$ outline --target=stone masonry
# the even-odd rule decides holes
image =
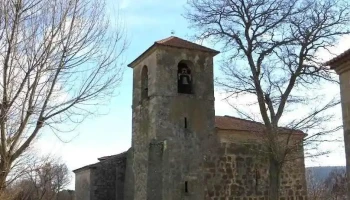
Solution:
[[[208,157],[206,165],[207,196],[210,199],[216,199],[253,200],[268,200],[268,160],[264,153],[264,147],[255,135],[255,134],[247,131],[217,130],[219,136],[221,141],[220,146],[216,155],[212,157]],[[304,160],[302,157],[293,160],[284,167],[281,177],[281,199],[286,200],[293,199],[298,200],[302,200],[306,199]],[[298,137],[301,139],[302,135]],[[243,138],[241,135],[245,135]]]
[[[98,163],[86,166],[82,168],[78,169],[74,171],[76,175],[76,198],[79,199],[89,200],[106,199],[122,199],[124,195],[125,170],[126,166],[126,153],[122,153],[122,154],[100,158]]]
[[[347,181],[347,196],[349,200],[350,198],[350,143],[350,89],[350,49],[340,55],[325,63],[325,65],[330,66],[339,76],[340,84],[341,104],[342,108],[343,124],[344,135],[345,151],[346,159]]]
[[[268,164],[261,138],[264,133],[264,126],[259,123],[226,116],[215,116],[214,104],[213,57],[220,52],[174,37],[170,37],[156,42],[128,66],[133,69],[132,134],[132,147],[126,152],[117,155],[100,158],[100,162],[75,170],[76,178],[76,200],[268,200]],[[281,200],[306,200],[305,170],[303,152],[303,147],[299,146],[295,159],[285,165],[281,177]],[[291,141],[299,143],[306,134],[295,130],[288,130],[292,134]]]

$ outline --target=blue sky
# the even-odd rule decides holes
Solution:
[[[47,131],[43,133],[41,138],[37,142],[37,149],[44,154],[51,153],[61,157],[71,170],[96,162],[98,157],[115,154],[119,153],[128,149],[131,143],[131,108],[132,86],[132,69],[125,67],[125,72],[122,84],[116,90],[117,95],[111,99],[108,105],[104,106],[102,110],[103,115],[91,117],[86,120],[74,132],[61,136],[66,140],[74,138],[70,143],[62,143],[51,133]],[[156,41],[171,36],[171,31],[174,30],[176,36],[190,40],[195,31],[190,29],[188,22],[182,17],[186,0],[169,1],[159,0],[123,0],[119,2],[119,9],[126,25],[128,37],[131,43],[126,55],[126,64],[134,59]],[[332,154],[307,162],[310,165],[345,165],[344,151],[342,149],[342,143],[333,143],[325,147],[336,151]],[[234,115],[233,110],[222,100],[223,96],[216,92],[216,115]],[[344,37],[340,45],[336,48],[335,53],[339,53],[349,48],[350,37]],[[220,59],[220,55],[215,58],[215,76],[219,75],[219,67],[217,63]],[[70,187],[74,190],[74,178]],[[208,46],[220,50],[216,46]],[[325,53],[325,57],[331,57]]]

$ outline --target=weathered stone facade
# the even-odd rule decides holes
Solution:
[[[339,75],[340,85],[341,102],[342,110],[343,123],[344,137],[345,150],[346,160],[347,182],[347,198],[350,199],[350,143],[350,90],[350,49],[329,61],[324,64],[329,66]]]
[[[264,146],[259,139],[254,133],[247,131],[223,130],[217,130],[216,132],[220,140],[220,146],[216,155],[207,158],[206,167],[206,173],[207,195],[208,199],[258,200],[268,200],[268,160],[264,150]],[[286,163],[281,176],[281,200],[290,200],[288,199],[302,200],[306,200],[306,194],[305,169],[303,156]],[[300,139],[304,136],[301,135],[294,139]],[[299,152],[302,153],[302,148]]]
[[[127,152],[120,155],[103,158],[96,169],[89,167],[76,170],[76,189],[84,185],[84,181],[89,183],[87,189],[77,190],[77,200],[85,200],[87,195],[92,200],[204,200],[267,200],[267,178],[268,168],[267,161],[261,152],[263,148],[255,134],[265,128],[261,124],[230,117],[215,117],[214,104],[213,57],[219,52],[173,37],[157,42],[138,58],[129,65],[133,70],[133,89],[132,148]],[[305,184],[303,151],[301,146],[299,159],[295,160],[291,169],[285,166],[281,184],[281,200],[305,200],[306,191]],[[219,126],[217,121],[224,119],[231,127]],[[298,133],[294,139],[301,140],[305,134]],[[103,163],[112,160],[106,165],[109,169],[102,167]]]
[[[125,169],[126,167],[126,152],[118,155],[100,158],[98,163],[86,166],[82,168],[75,170],[74,171],[76,175],[76,185],[75,189],[76,195],[76,199],[87,200],[97,200],[118,199],[122,199],[124,196]]]

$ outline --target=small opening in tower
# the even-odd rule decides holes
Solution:
[[[191,94],[193,93],[192,86],[192,76],[191,71],[186,61],[180,61],[178,65],[178,93]]]
[[[186,116],[184,119],[184,128],[187,129],[188,128],[188,124]]]
[[[188,193],[188,181],[185,181],[185,193]]]
[[[145,66],[142,68],[141,77],[141,100],[147,99],[149,95],[148,94],[148,70],[147,66]]]
[[[258,169],[255,169],[255,188],[256,192],[258,190],[260,175],[260,173]]]

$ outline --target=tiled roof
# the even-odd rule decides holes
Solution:
[[[340,61],[344,58],[350,56],[350,49],[347,50],[339,55],[324,63],[324,65],[329,66],[331,66],[331,70],[332,69],[336,66],[332,66],[336,63]]]
[[[100,161],[106,160],[112,158],[121,158],[126,157],[127,151],[117,154],[108,156],[104,156],[97,159]]]
[[[83,170],[88,169],[94,168],[100,163],[96,163],[88,165],[87,165],[77,169],[73,170],[74,173],[76,173]]]
[[[101,161],[93,164],[87,165],[83,167],[73,170],[74,173],[76,173],[83,170],[88,169],[94,168],[98,166],[98,163],[99,165],[102,160],[103,161],[113,158],[125,158],[128,151],[123,152],[118,154],[107,156],[105,156],[98,158],[99,161]]]
[[[173,36],[170,37],[166,38],[155,42],[155,44],[161,45],[174,47],[181,48],[197,50],[202,51],[215,53],[216,54],[220,52],[203,46],[177,37]]]
[[[215,126],[217,129],[226,130],[230,130],[247,131],[258,132],[262,132],[265,128],[264,124],[257,122],[252,121],[238,118],[230,116],[215,116]],[[290,131],[294,131],[291,133],[296,134],[300,134],[305,135],[302,131],[298,130],[294,130],[286,128],[280,128],[280,131],[286,133],[290,133]]]
[[[221,52],[208,48],[186,40],[173,36],[167,38],[154,42],[154,44],[150,47],[138,57],[129,64],[128,65],[129,67],[133,67],[133,64],[142,57],[155,46],[167,46],[171,47],[180,48],[186,49],[195,50],[212,53],[215,55]]]

